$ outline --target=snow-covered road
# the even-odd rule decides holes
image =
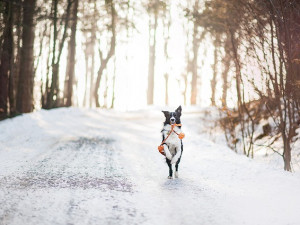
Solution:
[[[234,153],[225,146],[214,144],[198,133],[201,123],[196,113],[183,113],[182,123],[185,134],[183,158],[179,168],[179,179],[167,180],[168,168],[163,158],[156,149],[161,140],[160,133],[164,114],[152,110],[147,112],[123,113],[108,111],[89,110],[72,108],[41,111],[0,122],[0,224],[18,225],[37,224],[188,224],[214,225],[218,224],[239,225],[243,224],[260,225],[300,225],[300,179],[298,175],[274,169]]]

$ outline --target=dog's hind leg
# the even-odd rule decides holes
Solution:
[[[171,160],[170,160],[166,158],[166,161],[168,165],[169,169],[169,174],[168,179],[172,179],[173,175],[172,164],[171,165]]]
[[[178,169],[180,161],[182,156],[183,148],[182,141],[181,143],[181,147],[180,156],[177,161],[175,165],[175,178],[178,178],[179,177],[178,173]]]
[[[176,163],[175,166],[175,178],[178,178],[179,177],[178,173],[178,169],[181,157],[180,157]]]
[[[176,147],[176,153],[174,157],[172,158],[171,163],[172,164],[176,164],[179,159],[181,156],[182,150],[181,152],[181,147]]]
[[[175,165],[175,178],[178,178],[179,177],[178,173],[178,169],[181,158],[181,156],[180,156]]]

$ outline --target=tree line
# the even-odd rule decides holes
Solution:
[[[300,47],[299,43],[300,33],[300,2],[291,0],[265,0],[259,1],[237,0],[214,0],[205,2],[205,9],[197,16],[200,26],[213,38],[215,61],[213,78],[210,85],[213,90],[216,86],[217,64],[222,64],[221,76],[223,80],[223,95],[222,102],[223,110],[226,114],[225,119],[221,121],[223,127],[226,132],[227,141],[234,150],[238,143],[245,155],[253,157],[253,151],[256,139],[262,137],[254,137],[255,130],[260,120],[271,118],[276,128],[272,130],[269,125],[264,127],[264,135],[270,135],[272,141],[264,146],[271,149],[282,157],[285,170],[291,171],[291,144],[298,128],[300,123]],[[231,110],[226,107],[226,91],[228,87],[230,67],[233,71],[231,84],[235,84],[235,92],[237,97],[236,110]],[[272,148],[272,144],[281,137],[283,149]],[[212,105],[216,104],[213,96],[211,97]],[[237,135],[243,137],[237,139]]]
[[[56,0],[46,2],[37,0],[0,0],[1,45],[0,56],[1,60],[0,69],[0,118],[4,118],[22,113],[31,112],[37,104],[46,109],[73,105],[74,95],[76,54],[76,34],[78,31],[78,23],[86,24],[80,31],[87,37],[85,41],[86,56],[87,62],[92,58],[92,65],[95,59],[95,50],[96,36],[97,32],[104,32],[101,29],[105,28],[106,35],[111,35],[110,43],[108,43],[109,49],[98,49],[100,57],[100,66],[96,74],[94,66],[87,65],[87,76],[91,76],[91,84],[92,88],[89,88],[91,101],[94,99],[96,106],[99,106],[98,91],[102,75],[107,66],[107,64],[114,54],[116,42],[116,19],[117,15],[115,7],[116,3],[112,1],[90,1],[68,0],[64,1]],[[62,70],[61,63],[64,51],[67,52],[65,74],[60,74]],[[41,80],[37,81],[35,76],[39,67],[46,67],[40,71],[43,75]],[[103,19],[101,28],[96,25],[97,21]],[[79,21],[79,13],[84,14],[84,19]],[[39,97],[36,96],[36,85],[39,89]],[[61,85],[61,76],[64,76],[64,83]],[[100,18],[100,10],[104,18]],[[125,3],[119,1],[119,6]],[[122,18],[118,18],[120,23]],[[42,62],[46,58],[46,62]]]
[[[113,107],[115,98],[115,74],[113,78],[113,97],[110,103],[100,104],[100,96],[107,100],[107,87],[100,93],[100,89],[108,83],[106,75],[108,68],[115,67],[117,45],[124,40],[120,33],[125,33],[128,43],[138,31],[135,24],[145,13],[148,20],[148,43],[149,54],[147,92],[147,105],[154,104],[154,80],[157,55],[157,39],[164,42],[163,54],[167,63],[170,58],[169,54],[170,28],[172,24],[171,5],[175,4],[183,12],[182,21],[186,24],[194,23],[193,32],[187,37],[187,48],[185,59],[187,66],[182,75],[184,86],[183,94],[185,104],[197,104],[199,80],[199,74],[198,55],[200,39],[199,25],[194,16],[184,15],[189,7],[194,7],[194,12],[200,10],[199,1],[188,1],[184,3],[158,0],[145,0],[138,2],[127,0],[82,1],[78,0],[53,0],[49,1],[33,0],[0,0],[0,32],[1,36],[0,45],[0,77],[1,81],[0,100],[0,118],[5,118],[23,113],[31,112],[36,107],[46,109],[74,105],[77,101],[76,90],[78,83],[75,75],[76,55],[76,47],[79,43],[78,38],[78,32],[84,39],[80,41],[83,46],[85,58],[85,86],[83,106],[98,107],[102,106]],[[170,73],[167,68],[164,73],[165,85],[165,103],[168,104],[168,80]],[[157,30],[162,28],[164,34],[158,37]],[[192,76],[192,81],[188,82],[188,76]],[[189,85],[192,88],[187,94]],[[192,37],[192,45],[188,44]],[[190,95],[190,102],[186,98]]]
[[[170,60],[169,47],[171,35],[170,29],[173,25],[171,9],[174,4],[182,14],[181,20],[186,37],[185,54],[182,58],[186,66],[179,81],[183,85],[182,93],[184,104],[199,105],[200,97],[201,80],[205,75],[201,70],[205,62],[200,60],[198,55],[213,51],[213,60],[210,86],[211,92],[210,101],[212,106],[220,107],[225,117],[221,121],[221,125],[224,129],[229,146],[235,151],[239,145],[244,154],[250,157],[254,155],[255,129],[262,118],[272,118],[275,125],[275,131],[265,127],[265,132],[282,139],[283,151],[278,151],[270,144],[266,145],[282,156],[285,170],[291,171],[291,143],[299,126],[300,102],[300,2],[295,0],[263,0],[259,1],[239,0],[188,0],[184,1],[154,0],[133,1],[127,0],[82,1],[78,0],[0,0],[0,119],[32,111],[38,106],[45,109],[74,105],[76,101],[77,80],[75,72],[78,38],[78,32],[83,37],[80,43],[84,46],[85,66],[85,83],[83,105],[91,107],[114,107],[116,75],[112,75],[112,98],[110,103],[107,99],[108,87],[107,69],[116,66],[116,52],[121,41],[121,31],[125,36],[125,42],[130,40],[138,32],[135,23],[146,13],[148,21],[148,55],[147,105],[154,104],[155,71],[157,56],[157,40],[163,42],[163,53],[166,64]],[[165,103],[169,104],[169,81],[170,73],[168,68],[163,73],[165,84]],[[235,103],[233,107],[228,107],[228,99],[234,99]],[[208,39],[213,44],[211,49],[204,45]],[[100,97],[105,98],[105,103],[100,105]],[[158,29],[162,30],[162,35],[158,36]],[[37,73],[41,75],[37,81]],[[100,92],[101,87],[106,90]],[[63,59],[67,62],[62,64]]]

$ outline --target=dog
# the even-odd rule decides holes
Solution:
[[[171,179],[173,178],[173,172],[172,165],[176,164],[175,165],[175,178],[178,178],[178,168],[181,158],[183,150],[183,144],[181,139],[179,139],[176,133],[181,133],[181,121],[180,118],[182,113],[182,109],[180,105],[174,112],[165,111],[161,111],[163,112],[165,117],[165,121],[163,125],[163,129],[161,130],[162,136],[162,140],[164,141],[165,139],[169,134],[171,130],[171,124],[175,124],[180,125],[180,126],[175,126],[174,129],[175,132],[172,132],[163,145],[166,159],[166,162],[169,168],[169,174],[168,178]]]

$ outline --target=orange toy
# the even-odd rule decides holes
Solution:
[[[162,145],[158,146],[158,148],[159,152],[163,155],[165,155],[164,151],[164,147],[165,146]]]
[[[185,136],[185,134],[183,133],[179,133],[179,134],[174,130],[175,126],[181,126],[181,124],[171,124],[171,130],[166,138],[162,141],[161,145],[158,146],[158,151],[163,155],[165,155],[164,151],[164,147],[163,145],[169,137],[173,131],[175,133],[179,136],[177,137],[182,140]]]
[[[179,139],[183,139],[185,136],[185,134],[183,133],[181,133],[178,135]]]

